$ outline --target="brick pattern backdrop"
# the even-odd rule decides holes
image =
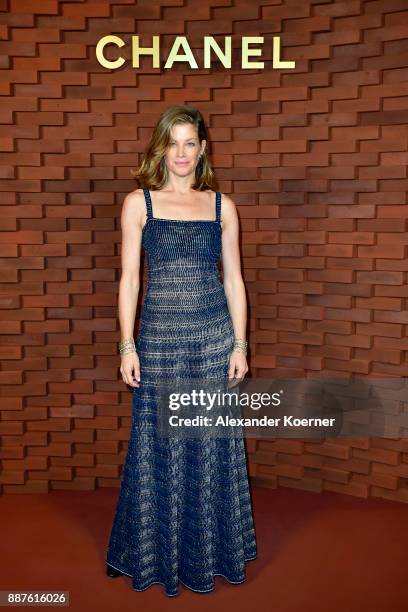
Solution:
[[[406,0],[317,1],[261,0],[160,1],[110,0],[83,1],[31,0],[0,0],[1,68],[1,260],[1,492],[5,494],[47,492],[53,489],[88,489],[118,485],[131,424],[131,396],[119,373],[117,296],[120,273],[120,212],[125,194],[137,187],[131,176],[160,112],[170,104],[190,102],[201,108],[210,128],[212,158],[222,192],[232,195],[241,217],[243,269],[249,300],[250,328],[250,372],[254,376],[358,375],[393,379],[408,375],[407,196],[408,9]],[[248,440],[251,482],[263,486],[335,491],[360,497],[373,496],[408,502],[408,439]],[[142,45],[150,45],[152,34],[161,34],[163,58],[177,35],[186,34],[201,67],[203,35],[233,36],[234,69],[192,70],[184,65],[168,70],[151,69],[149,59],[143,57],[140,70],[131,68],[129,44],[119,52],[128,60],[125,67],[114,72],[101,67],[95,59],[95,45],[103,35],[118,34],[126,41],[140,33]],[[265,70],[242,70],[238,64],[240,38],[263,35]],[[284,60],[296,60],[296,70],[272,70],[270,60],[273,35],[281,35]]]

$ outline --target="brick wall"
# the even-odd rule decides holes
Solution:
[[[1,203],[1,371],[2,493],[46,492],[52,489],[87,489],[118,484],[127,445],[131,415],[130,394],[119,374],[117,296],[120,269],[120,212],[124,195],[136,187],[129,170],[135,168],[159,113],[170,104],[190,102],[201,108],[210,128],[212,157],[222,192],[231,194],[239,209],[242,232],[243,269],[249,298],[251,375],[260,377],[305,376],[321,372],[333,375],[390,378],[408,376],[407,189],[408,10],[405,0],[331,1],[276,1],[185,3],[176,0],[141,4],[132,0],[68,1],[0,0],[1,69],[0,95]],[[408,440],[358,439],[319,440],[249,440],[250,471],[254,484],[337,491],[361,497],[376,496],[408,502]],[[199,59],[203,35],[232,36],[237,50],[241,36],[265,36],[265,70],[222,69],[198,70],[177,66],[171,71],[152,69],[146,57],[138,69],[105,70],[94,58],[97,40],[113,32],[128,42],[131,34],[140,33],[142,45],[151,44],[151,34],[161,34],[164,51],[179,34],[186,34]],[[296,60],[296,70],[272,70],[268,61],[272,36],[281,35],[284,59]],[[129,60],[129,46],[120,53]]]

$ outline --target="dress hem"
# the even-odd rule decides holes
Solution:
[[[192,592],[201,593],[209,593],[215,590],[215,584],[212,588],[204,590],[195,589],[187,584],[179,578],[179,582]],[[159,584],[165,587],[165,583],[158,581],[153,581],[144,588],[138,589],[132,586],[132,590],[136,592],[144,592],[152,586],[156,584]],[[229,584],[241,584],[246,581],[246,577],[239,581],[233,581],[223,574],[219,573],[214,573],[213,577],[217,576],[221,576],[226,579]],[[117,567],[106,561],[106,564],[120,572],[128,577],[133,578],[133,576],[124,571]],[[172,597],[177,596],[181,593],[177,592],[172,594],[165,591],[165,596]],[[244,558],[244,562],[245,562],[257,559],[257,553],[255,556]]]

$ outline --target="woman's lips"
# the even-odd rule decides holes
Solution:
[[[178,165],[186,165],[189,163],[187,162],[174,162]]]

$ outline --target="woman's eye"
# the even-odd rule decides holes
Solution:
[[[191,143],[187,143],[187,146],[191,147],[195,147],[196,146],[194,142],[189,142]],[[174,141],[173,143],[169,143],[169,147],[175,147],[176,145],[176,144]]]

